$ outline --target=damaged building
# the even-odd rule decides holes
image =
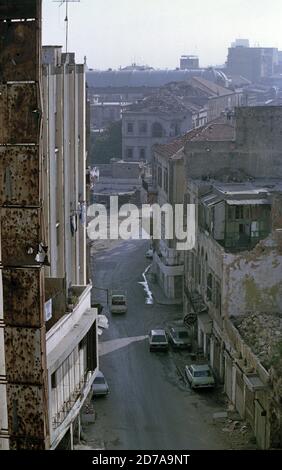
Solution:
[[[1,72],[0,114],[1,126],[1,161],[0,168],[1,190],[0,212],[1,218],[1,244],[0,381],[0,449],[39,450],[73,447],[74,437],[80,435],[80,411],[91,388],[98,367],[96,309],[91,308],[91,284],[86,276],[86,91],[84,66],[75,64],[74,54],[62,54],[59,46],[45,48],[42,55],[41,38],[41,0],[27,0],[22,2],[2,2],[0,10],[1,48],[0,58]]]
[[[247,416],[245,403],[246,391],[244,385],[249,382],[244,369],[237,360],[230,345],[234,340],[230,334],[234,320],[250,315],[266,314],[273,315],[282,310],[282,281],[281,218],[276,214],[281,214],[282,175],[281,154],[281,137],[278,123],[282,121],[282,107],[237,108],[236,113],[234,136],[224,140],[217,140],[199,135],[185,145],[186,198],[188,202],[195,204],[198,223],[195,249],[185,252],[184,265],[184,315],[197,314],[197,326],[198,344],[208,358],[219,380],[225,383],[226,392],[243,418]],[[264,406],[264,401],[254,395],[254,400],[258,400],[258,405],[254,404],[266,418],[263,424],[258,415],[252,424],[257,439],[264,448],[272,446],[269,409]],[[259,374],[260,365],[253,367],[253,375]],[[269,379],[266,386],[271,388],[273,384]]]

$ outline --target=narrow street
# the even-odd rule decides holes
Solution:
[[[104,331],[100,341],[100,368],[104,373],[110,388],[110,394],[105,398],[96,398],[94,404],[96,419],[95,423],[85,427],[87,445],[94,448],[137,450],[221,449],[226,447],[212,425],[212,414],[218,410],[209,397],[210,392],[198,394],[191,391],[177,367],[178,358],[188,353],[182,352],[156,353],[149,353],[147,334],[151,328],[165,326],[166,322],[180,318],[179,307],[154,304],[146,306],[143,286],[138,283],[142,280],[142,274],[150,262],[143,256],[148,246],[148,242],[140,241],[128,241],[106,251],[99,252],[92,260],[93,266],[94,286],[108,288],[122,288],[127,290],[128,302],[128,310],[127,314],[113,316],[109,314],[109,329]],[[95,290],[95,299],[105,301],[106,296],[103,291]]]

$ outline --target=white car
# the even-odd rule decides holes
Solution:
[[[109,388],[106,380],[102,372],[100,371],[99,370],[93,382],[92,387],[93,396],[103,396],[108,395],[109,391]]]
[[[191,349],[191,338],[188,331],[186,327],[182,326],[170,326],[168,330],[168,334],[169,340],[174,348],[177,349]]]
[[[111,313],[126,313],[127,311],[127,299],[126,295],[122,294],[116,294],[111,296],[111,302],[110,309]]]
[[[145,255],[146,258],[151,259],[153,258],[153,249],[150,248],[149,251],[148,249]]]
[[[207,364],[192,364],[185,366],[185,373],[188,380],[192,389],[207,388],[211,388],[215,387],[215,379],[212,372],[211,367]]]
[[[149,345],[150,351],[158,350],[161,351],[167,351],[169,346],[168,341],[168,339],[166,333],[164,329],[155,329],[150,331],[149,338]]]

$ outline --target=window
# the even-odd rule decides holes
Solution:
[[[162,187],[162,168],[160,167],[158,167],[158,186],[161,187]]]
[[[253,238],[259,237],[259,225],[257,221],[253,221],[252,223],[251,221],[251,237],[255,237]]]
[[[56,388],[57,386],[57,381],[56,372],[54,372],[51,376],[51,388]]]
[[[168,172],[166,168],[164,170],[164,190],[167,194],[168,192]]]
[[[147,122],[145,121],[140,121],[139,124],[139,133],[142,134],[147,134]]]
[[[163,135],[163,129],[161,124],[157,122],[155,122],[152,126],[152,137],[162,137]]]
[[[133,160],[133,148],[131,147],[127,147],[126,150],[126,159],[129,160]]]
[[[210,272],[207,277],[207,300],[210,301],[212,300],[212,285],[213,281],[212,279],[212,275]]]
[[[216,308],[220,310],[221,308],[221,287],[219,282],[217,281],[216,280],[215,287],[215,302]]]
[[[127,132],[128,134],[132,134],[133,132],[133,124],[132,122],[128,122],[127,125]]]
[[[139,160],[146,160],[146,149],[144,148],[140,148],[139,155]]]
[[[244,217],[243,210],[243,206],[236,206],[235,209],[235,218],[236,220],[241,219],[245,218]]]

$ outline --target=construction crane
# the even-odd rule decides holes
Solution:
[[[55,2],[60,3],[59,7],[61,7],[64,3],[66,8],[66,13],[64,21],[65,21],[66,29],[66,38],[65,51],[67,54],[68,50],[68,29],[69,25],[68,14],[68,5],[71,1],[72,3],[76,2],[80,2],[80,0],[52,0]]]

